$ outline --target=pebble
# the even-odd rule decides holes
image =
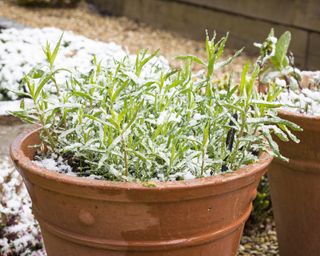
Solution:
[[[278,246],[275,228],[274,220],[272,218],[268,218],[263,220],[259,220],[260,223],[249,219],[248,223],[246,225],[239,249],[238,256],[253,256],[257,255],[262,256],[260,255],[267,256],[278,256],[279,254]]]

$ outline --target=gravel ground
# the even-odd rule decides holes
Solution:
[[[247,222],[241,242],[239,250],[238,256],[278,256],[279,254],[274,220],[271,217],[266,219],[257,221],[254,221],[251,219]]]

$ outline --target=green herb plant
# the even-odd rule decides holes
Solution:
[[[103,179],[118,181],[166,181],[206,177],[232,171],[257,161],[260,154],[266,151],[275,156],[283,159],[273,138],[272,134],[285,141],[290,140],[299,141],[289,130],[301,130],[298,126],[277,116],[277,108],[282,105],[275,101],[281,90],[272,84],[266,94],[260,94],[257,90],[256,84],[261,71],[261,66],[258,62],[253,65],[245,64],[239,84],[232,81],[231,74],[222,87],[217,84],[215,74],[217,69],[229,64],[241,51],[237,52],[234,56],[226,60],[220,61],[227,40],[227,36],[217,41],[207,35],[206,40],[207,59],[203,60],[195,56],[179,56],[182,64],[180,69],[162,68],[158,65],[157,52],[150,54],[145,50],[140,51],[135,57],[129,56],[108,66],[104,66],[94,58],[91,72],[87,74],[81,74],[71,71],[71,79],[64,84],[57,85],[54,78],[57,73],[68,71],[54,69],[54,58],[57,54],[61,39],[53,51],[48,46],[44,49],[50,68],[37,68],[25,77],[24,81],[28,90],[27,96],[33,100],[34,106],[29,108],[21,104],[21,110],[12,114],[30,123],[41,124],[41,137],[42,145],[39,149],[39,154],[50,156],[54,154],[65,158],[79,176],[91,174],[97,175]],[[55,83],[59,93],[50,95],[44,88]],[[195,73],[191,69],[195,63],[202,65],[202,71]]]
[[[299,70],[294,65],[293,55],[289,52],[289,48],[291,40],[291,34],[288,30],[278,38],[276,37],[273,29],[272,29],[264,42],[260,44],[255,43],[256,47],[260,48],[260,56],[258,59],[257,63],[261,69],[259,77],[259,85],[258,89],[263,93],[264,93],[271,89],[276,88],[277,91],[281,92],[284,90],[288,91],[295,90],[300,90],[299,86],[299,82],[301,79]],[[269,184],[267,176],[263,176],[257,190],[257,196],[253,203],[254,209],[251,217],[256,221],[263,219],[267,216],[272,215],[272,207]]]
[[[261,58],[259,63],[261,67],[261,74],[259,78],[261,87],[264,87],[264,90],[267,89],[269,84],[274,83],[280,88],[285,89],[287,94],[282,100],[286,101],[286,105],[294,111],[306,114],[313,114],[315,110],[320,103],[319,97],[312,94],[320,89],[320,83],[318,78],[310,79],[309,74],[305,75],[306,80],[310,80],[307,82],[302,80],[303,73],[295,66],[293,54],[288,51],[291,39],[291,33],[288,31],[283,34],[277,39],[274,34],[272,29],[264,43],[255,45],[260,48],[261,55],[265,58]]]
[[[295,67],[293,54],[290,52],[289,54],[289,48],[291,40],[291,34],[288,30],[279,37],[280,38],[275,37],[274,30],[272,29],[265,41],[262,44],[258,43],[253,44],[260,49],[260,57],[258,61],[261,69],[260,82],[264,84],[277,83],[278,86],[287,89],[295,90],[299,89],[299,82],[301,79],[300,70]]]

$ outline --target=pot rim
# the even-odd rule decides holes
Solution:
[[[297,113],[292,111],[286,110],[278,110],[278,115],[282,118],[290,121],[295,123],[300,126],[303,130],[302,132],[306,131],[319,133],[320,131],[320,115],[316,115],[314,116],[301,113]],[[298,136],[299,138],[299,134],[297,134]]]
[[[312,120],[316,121],[320,121],[320,115],[313,115],[301,113],[299,113],[292,111],[284,109],[280,109],[279,111],[278,109],[278,113],[281,115],[286,116],[292,116],[296,118],[302,119],[306,119],[312,121]]]
[[[225,184],[240,179],[245,179],[257,174],[267,167],[271,162],[273,158],[271,155],[265,152],[260,155],[258,162],[251,164],[229,173],[220,174],[216,176],[213,176],[188,180],[162,182],[158,181],[151,183],[156,186],[146,186],[146,183],[140,182],[127,182],[104,180],[98,180],[71,176],[55,172],[38,166],[31,161],[26,155],[22,149],[22,145],[27,138],[38,132],[41,128],[33,129],[31,130],[27,130],[16,137],[10,147],[10,156],[16,166],[20,169],[26,170],[32,174],[53,181],[69,185],[84,187],[106,188],[118,190],[119,189],[142,191],[153,191],[166,189],[167,190],[176,190],[185,189],[189,187],[199,187]]]

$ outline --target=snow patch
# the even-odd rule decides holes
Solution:
[[[18,111],[20,109],[20,105],[21,101],[19,100],[15,100],[11,101],[0,101],[0,116],[6,116],[11,114],[8,112]],[[32,103],[31,100],[27,99],[25,99],[25,104],[31,106]]]
[[[302,71],[301,74],[302,79],[300,85],[303,89],[295,89],[285,90],[281,93],[279,97],[279,101],[285,105],[284,109],[295,112],[315,116],[320,115],[320,71],[313,72],[309,71]],[[283,87],[286,87],[286,81],[278,79],[276,82]]]
[[[35,248],[42,248],[42,243],[40,230],[31,210],[31,200],[23,183],[22,177],[19,174],[11,165],[8,158],[1,159],[0,164],[0,242],[0,255],[22,255],[20,256],[30,255]]]
[[[60,52],[57,57],[55,63],[56,68],[63,67],[69,69],[75,69],[83,73],[90,72],[92,65],[92,60],[94,55],[106,65],[113,59],[119,60],[123,58],[127,53],[121,46],[114,43],[106,43],[89,39],[83,36],[67,31],[63,31],[56,28],[46,28],[38,29],[28,28],[20,30],[12,29],[1,30],[0,37],[0,100],[7,98],[13,101],[19,97],[15,92],[20,91],[19,85],[23,77],[34,67],[44,65],[46,61],[43,49],[47,42],[51,45],[51,49],[55,46],[62,34],[64,35],[61,43]],[[56,77],[59,83],[63,83],[68,75],[67,73],[61,73],[60,77]]]

